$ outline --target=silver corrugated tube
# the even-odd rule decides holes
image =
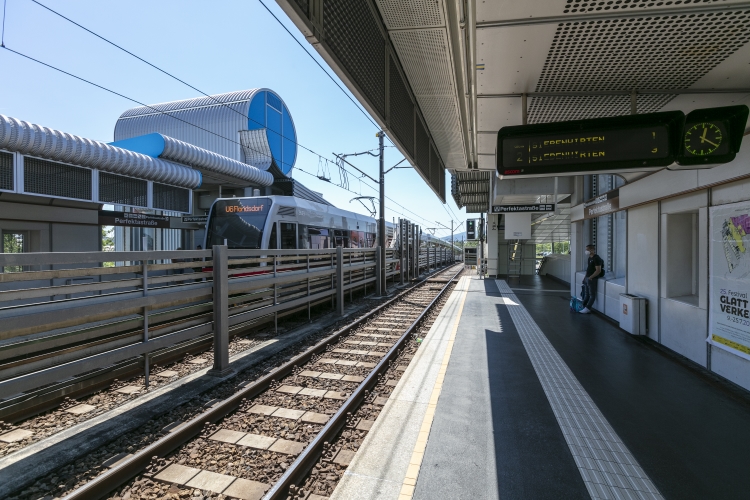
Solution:
[[[167,136],[162,135],[165,145],[164,150],[159,157],[187,164],[197,168],[204,169],[216,173],[233,177],[264,186],[271,186],[274,180],[272,174],[248,164],[223,156],[213,152]]]
[[[202,177],[199,171],[161,159],[151,157],[99,142],[23,121],[0,114],[0,148],[20,153],[101,170],[107,172],[134,177],[191,189],[201,186]]]

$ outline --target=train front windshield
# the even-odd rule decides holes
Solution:
[[[261,249],[264,227],[271,208],[271,200],[267,198],[254,198],[252,199],[220,200],[214,204],[207,228],[207,248],[216,245],[223,245],[225,240],[229,248],[244,249]]]

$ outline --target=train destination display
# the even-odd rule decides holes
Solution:
[[[596,172],[611,173],[632,170],[639,171],[662,168],[672,164],[679,149],[685,115],[680,111],[667,112],[531,125],[504,127],[498,132],[497,153],[497,169],[501,177],[530,177],[552,175],[578,175]]]

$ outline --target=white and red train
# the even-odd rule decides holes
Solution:
[[[204,248],[226,243],[230,249],[323,249],[341,246],[345,248],[371,248],[377,246],[377,219],[327,205],[289,196],[262,196],[258,197],[216,199],[209,213],[204,244]],[[387,235],[386,248],[398,248],[397,230],[392,223],[387,223]],[[451,247],[450,243],[423,233],[421,237],[423,244],[447,248]]]

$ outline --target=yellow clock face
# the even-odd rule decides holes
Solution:
[[[723,138],[723,134],[721,128],[714,123],[708,122],[701,122],[693,125],[687,129],[684,139],[685,147],[688,153],[698,156],[704,156],[712,154],[718,150],[722,144]]]

